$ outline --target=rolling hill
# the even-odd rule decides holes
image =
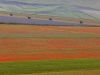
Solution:
[[[70,18],[77,18],[88,19],[92,19],[99,20],[100,18],[100,8],[99,3],[100,5],[100,0],[0,0],[0,11],[13,12],[19,13],[32,14],[48,15],[57,16],[65,17]]]

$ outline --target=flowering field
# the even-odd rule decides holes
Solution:
[[[37,60],[60,59],[77,58],[100,58],[100,28],[98,27],[76,27],[58,26],[41,26],[23,25],[0,25],[0,61],[15,61],[32,60]]]

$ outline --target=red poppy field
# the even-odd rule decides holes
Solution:
[[[2,25],[4,24],[0,25],[0,62],[12,61],[16,61],[33,60],[44,60],[61,59],[78,58],[100,58],[100,28],[98,27],[77,27],[57,26],[41,26],[23,25]]]

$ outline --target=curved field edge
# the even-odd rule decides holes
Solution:
[[[1,62],[0,65],[0,74],[3,75],[11,75],[26,74],[33,74],[40,73],[53,72],[68,71],[72,71],[87,70],[100,70],[100,59],[95,59],[91,58],[93,59],[70,59],[56,60],[45,60],[33,61],[29,61],[15,62]]]

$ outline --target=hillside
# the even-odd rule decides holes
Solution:
[[[36,14],[47,15],[51,15],[64,17],[71,18],[77,18],[90,19],[94,19],[96,20],[100,19],[100,8],[99,3],[100,5],[100,0],[0,0],[0,11],[13,12],[19,13],[32,14]]]

